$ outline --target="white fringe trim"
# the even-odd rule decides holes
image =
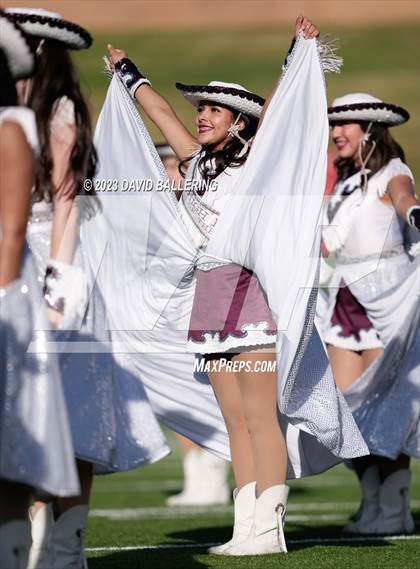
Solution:
[[[335,73],[339,74],[343,65],[343,58],[336,53],[340,47],[340,43],[338,38],[333,38],[329,35],[325,35],[317,40],[318,51],[320,58],[322,68],[325,73]]]
[[[369,330],[359,330],[360,340],[359,342],[353,335],[346,337],[341,336],[342,329],[340,325],[335,325],[328,330],[325,336],[325,343],[337,347],[353,351],[361,351],[370,349],[383,348],[383,344],[377,336],[375,329],[373,327]]]
[[[104,68],[104,72],[110,80],[111,79],[112,79],[114,73],[114,69],[113,68],[110,60],[107,56],[103,56],[103,60],[105,65]]]
[[[230,335],[223,341],[221,341],[219,333],[206,332],[202,333],[205,339],[203,342],[196,342],[189,339],[188,342],[187,351],[190,352],[205,354],[210,353],[221,353],[238,348],[264,346],[276,344],[277,334],[269,334],[265,331],[268,329],[268,322],[259,322],[261,323],[242,326],[242,331],[247,333],[244,337],[239,337],[234,335]]]

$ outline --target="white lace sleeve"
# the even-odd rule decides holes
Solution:
[[[397,176],[403,175],[409,177],[412,181],[414,185],[415,182],[414,177],[410,169],[402,160],[398,158],[394,158],[386,165],[382,172],[378,177],[378,181],[377,190],[379,197],[384,197],[386,193],[388,185],[391,179]]]

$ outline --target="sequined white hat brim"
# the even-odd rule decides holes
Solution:
[[[88,31],[77,24],[63,19],[59,14],[40,9],[20,8],[9,8],[4,11],[10,19],[22,27],[23,30],[29,35],[47,39],[51,39],[62,42],[68,48],[77,50],[89,48],[92,43],[92,38]]]
[[[22,31],[17,25],[7,19],[4,15],[0,15],[0,48],[5,54],[12,76],[15,80],[27,78],[32,74],[34,66],[34,55],[31,51],[30,47],[26,40]]]

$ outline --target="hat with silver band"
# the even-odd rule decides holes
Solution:
[[[8,20],[2,11],[0,11],[0,48],[5,54],[12,77],[16,80],[27,78],[31,76],[34,68],[35,58],[27,41],[24,33],[19,26]]]
[[[89,48],[92,43],[92,37],[85,29],[78,25],[63,19],[60,14],[41,9],[29,8],[7,8],[5,12],[8,18],[20,25],[25,32],[29,35],[47,39],[51,39],[62,42],[67,48],[77,50]]]
[[[328,109],[328,116],[330,124],[342,121],[365,122],[381,123],[388,126],[394,126],[402,124],[409,120],[410,116],[408,112],[403,108],[394,104],[386,103],[380,99],[365,93],[351,93],[339,98],[336,98]]]
[[[263,98],[251,92],[241,85],[237,84],[217,81],[212,81],[207,85],[185,85],[180,83],[176,83],[176,87],[190,103],[197,107],[201,101],[209,101],[218,104],[227,106],[244,114],[255,118],[259,118],[265,101]]]

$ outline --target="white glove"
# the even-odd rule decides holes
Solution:
[[[88,287],[86,275],[81,268],[53,259],[48,260],[44,282],[43,294],[48,307],[57,311],[63,315],[62,319],[59,326],[60,329],[70,329],[78,323],[80,324],[84,317],[88,301]]]

